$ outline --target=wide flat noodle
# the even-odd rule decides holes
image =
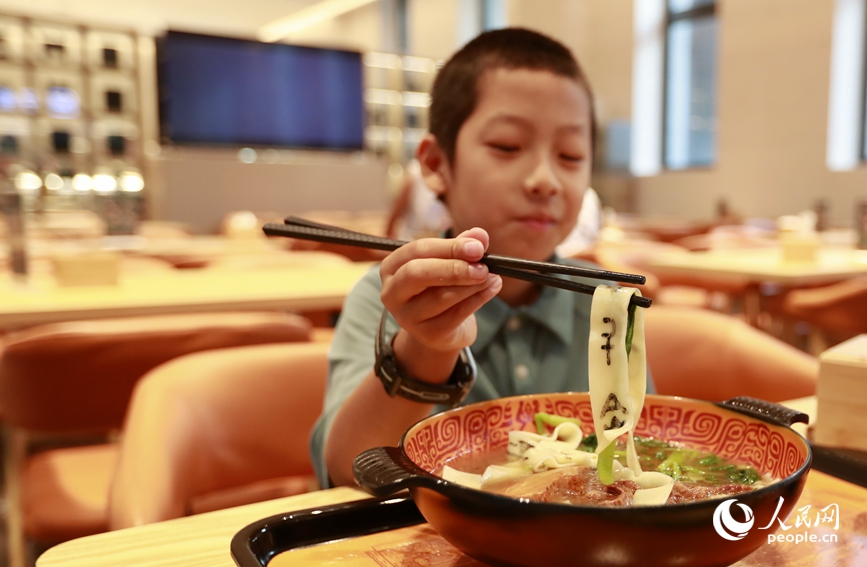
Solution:
[[[630,297],[641,294],[638,289],[600,285],[595,289],[590,316],[590,336],[588,350],[589,389],[594,422],[598,442],[597,455],[621,435],[628,432],[627,449],[627,463],[635,475],[641,475],[641,471],[634,443],[634,430],[644,404],[647,377],[643,309],[635,309],[631,356],[627,356],[626,343]]]
[[[522,460],[532,472],[539,472],[555,468],[578,465],[596,466],[596,455],[577,449],[583,438],[581,430],[576,424],[568,422],[558,425],[550,435],[544,435],[518,430],[509,432],[508,453]]]

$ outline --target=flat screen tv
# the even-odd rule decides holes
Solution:
[[[361,150],[364,142],[364,117],[362,65],[360,52],[262,42],[173,31],[168,31],[158,42],[158,76],[160,103],[161,138],[164,143],[187,145],[259,146],[345,150]]]

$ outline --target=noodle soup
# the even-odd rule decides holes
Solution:
[[[441,475],[450,469],[481,477],[478,488],[493,493],[533,501],[583,505],[626,506],[634,504],[634,495],[642,487],[633,481],[619,480],[603,485],[594,467],[577,465],[549,469],[534,474],[524,459],[509,452],[507,447],[484,453],[468,454],[456,458],[436,472]],[[635,437],[635,443],[640,463],[644,470],[660,472],[672,478],[673,486],[665,503],[673,504],[740,494],[765,486],[773,480],[769,475],[761,475],[754,467],[723,458],[709,451],[691,449],[686,446],[650,438]],[[577,449],[591,454],[596,448],[595,435],[585,437]],[[615,451],[615,458],[626,458],[626,444],[618,441]],[[492,475],[489,470],[515,471],[511,474]]]

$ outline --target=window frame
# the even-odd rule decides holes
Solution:
[[[669,63],[669,32],[672,25],[680,21],[689,20],[693,21],[710,16],[717,19],[718,15],[717,6],[719,0],[714,0],[709,3],[699,5],[677,13],[673,13],[670,7],[670,0],[663,0],[665,4],[665,18],[663,34],[663,74],[661,102],[662,106],[661,115],[662,119],[661,128],[660,164],[662,170],[669,172],[705,169],[713,168],[717,158],[716,151],[713,157],[714,162],[707,164],[690,164],[682,168],[673,168],[669,166],[667,151],[669,135],[668,131]]]
[[[863,166],[867,163],[867,56],[863,56],[861,64],[861,70],[862,74],[859,111],[860,111],[860,129],[858,142],[859,146],[858,163]],[[865,9],[863,15],[863,23],[862,33],[864,37],[862,51],[867,52],[867,9]]]

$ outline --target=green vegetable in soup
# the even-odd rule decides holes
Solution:
[[[598,444],[598,440],[595,433],[591,433],[584,437],[578,447],[578,449],[588,452],[595,452]]]
[[[627,311],[628,315],[627,322],[627,327],[625,341],[625,346],[627,354],[627,358],[631,353],[631,349],[634,331],[635,313],[636,304],[630,304]]]
[[[715,486],[732,483],[737,484],[752,485],[760,479],[759,473],[754,469],[729,463],[717,455],[674,446],[664,442],[650,442],[636,437],[638,454],[643,466],[652,467],[677,481],[708,486]]]
[[[535,413],[534,419],[536,426],[538,435],[543,435],[547,432],[546,425],[554,428],[563,423],[575,423],[580,429],[581,425],[581,421],[577,418],[572,418],[555,415],[543,412]]]
[[[726,471],[726,475],[731,482],[737,484],[751,485],[759,480],[758,472],[750,468],[738,468],[731,465],[732,468]]]
[[[613,468],[613,463],[615,455],[615,449],[616,443],[612,442],[600,453],[598,454],[597,463],[597,470],[600,481],[606,485],[612,484],[614,481]]]

